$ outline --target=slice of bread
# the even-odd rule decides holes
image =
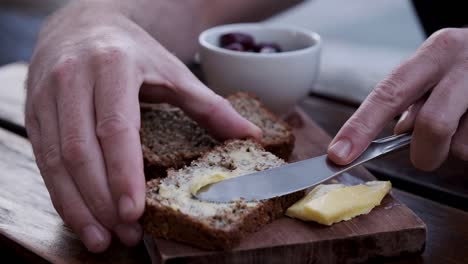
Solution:
[[[145,172],[147,179],[165,176],[167,168],[181,168],[211,149],[221,143],[210,136],[204,129],[200,127],[180,109],[166,104],[155,104],[153,105],[143,105],[141,109],[141,119],[142,121],[140,133],[145,166]],[[286,160],[291,153],[294,145],[294,137],[292,132],[288,125],[279,119],[262,105],[260,101],[253,96],[245,93],[236,93],[226,98],[240,114],[261,128],[263,132],[263,137],[260,143],[265,149]]]
[[[188,166],[178,170],[169,170],[166,178],[150,180],[147,184],[145,213],[142,220],[145,232],[155,237],[175,240],[208,249],[228,249],[234,247],[246,234],[253,232],[282,215],[287,208],[303,196],[303,191],[281,197],[263,201],[248,202],[241,200],[230,203],[212,203],[198,200],[192,196],[191,191],[209,176],[220,175],[230,178],[280,166],[286,163],[283,160],[266,151],[259,145],[250,140],[230,140],[223,145],[216,147]]]

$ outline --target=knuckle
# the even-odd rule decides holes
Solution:
[[[98,214],[100,214],[108,212],[108,209],[110,205],[107,201],[108,200],[98,197],[94,196],[93,198],[90,208],[91,206],[92,211]]]
[[[451,145],[451,153],[456,157],[462,160],[467,161],[468,161],[468,145],[467,145],[459,139],[455,138]]]
[[[65,223],[69,225],[73,228],[77,228],[78,226],[77,225],[79,221],[82,221],[83,215],[82,215],[84,208],[83,209],[83,204],[80,199],[74,198],[70,198],[70,197],[62,201],[63,202],[63,206],[61,207],[62,217]]]
[[[449,57],[453,54],[453,50],[458,50],[463,43],[464,36],[460,33],[458,29],[450,28],[446,28],[438,31],[431,35],[427,41],[422,45],[421,52],[418,52],[419,57],[423,59],[428,63],[437,67],[439,71],[443,71],[444,67],[443,58]]]
[[[34,102],[42,92],[43,84],[45,82],[41,82],[34,85],[28,85],[26,95],[27,93],[26,101],[27,103],[32,104],[32,102]]]
[[[32,92],[30,96],[30,107],[27,112],[33,115],[39,115],[47,110],[50,106],[51,96],[49,87],[43,86],[42,86]]]
[[[63,57],[65,58],[60,58],[56,64],[52,67],[51,72],[51,77],[56,81],[58,85],[67,86],[65,85],[68,80],[76,71],[76,69],[78,62],[77,58],[73,57]]]
[[[97,197],[93,197],[93,201],[90,204],[90,208],[96,218],[107,227],[110,227],[116,224],[116,216],[115,212],[111,209],[113,205],[107,200],[102,198]]]
[[[43,153],[40,158],[41,162],[39,163],[38,164],[39,168],[45,172],[49,170],[57,168],[61,163],[61,159],[60,150],[58,146],[56,145],[49,145],[51,146],[47,147]]]
[[[111,182],[112,180],[112,185],[117,186],[118,186],[123,183],[121,181],[123,177],[120,176],[124,176],[127,165],[121,162],[117,161],[110,161],[108,167],[109,172],[108,173],[113,175],[114,176],[113,179],[108,180]],[[124,186],[126,185],[121,185]]]
[[[453,89],[454,86],[455,88],[458,81],[459,83],[459,79],[457,75],[456,77],[456,74],[448,74],[450,75],[446,75],[441,81],[440,80],[437,86],[443,89],[442,91],[445,93],[449,93],[449,91]]]
[[[369,100],[378,105],[386,107],[397,110],[402,110],[401,100],[405,98],[406,94],[404,88],[404,82],[400,76],[396,73],[392,73],[388,78],[380,82],[373,92],[371,97],[369,97]]]
[[[63,217],[63,210],[61,206],[59,201],[56,200],[51,198],[51,201],[54,208],[57,213],[60,217]]]
[[[422,109],[418,115],[415,122],[415,126],[425,133],[427,133],[431,135],[437,139],[442,139],[453,136],[456,130],[456,126],[448,120],[446,116],[439,111],[434,111],[430,110]]]
[[[411,158],[411,161],[414,167],[422,171],[423,171],[429,172],[434,170],[439,166],[432,163],[428,163],[423,161],[419,159],[413,158]]]
[[[460,71],[463,73],[464,73],[468,72],[468,55],[466,54],[465,53],[461,59]]]
[[[224,98],[218,95],[214,95],[214,97],[206,108],[201,112],[201,116],[206,119],[208,119],[212,117],[213,113],[219,112],[222,108],[229,107],[231,106],[229,102]]]
[[[427,65],[429,65],[434,68],[436,72],[442,72],[444,68],[441,59],[442,57],[438,51],[433,49],[429,48],[426,47],[424,52],[420,52],[416,55]],[[432,82],[436,82],[437,75],[434,75],[430,77]]]
[[[102,46],[95,49],[94,53],[92,55],[93,61],[98,65],[104,66],[105,65],[109,65],[121,63],[125,61],[128,57],[128,53],[122,48],[117,45],[105,45],[107,46]]]
[[[61,157],[67,166],[73,166],[80,165],[84,163],[89,160],[89,154],[87,150],[87,142],[84,138],[77,136],[68,136],[63,139],[61,143]]]
[[[433,157],[429,156],[434,153],[429,153],[424,149],[421,148],[414,145],[411,145],[410,150],[410,158],[411,162],[415,168],[416,168],[423,171],[431,171],[435,170],[439,165],[440,167],[440,162],[436,161]]]
[[[347,128],[351,130],[353,135],[362,135],[367,136],[372,134],[374,132],[373,131],[372,127],[368,124],[362,121],[359,117],[354,116],[350,118],[346,125]]]
[[[41,104],[39,98],[39,96],[41,95],[37,94],[33,96],[36,99],[31,99],[30,106],[31,111],[27,111],[27,115],[26,118],[28,118],[37,114],[41,113]],[[30,121],[33,119],[26,119]]]
[[[451,49],[455,49],[457,48],[463,43],[464,39],[459,29],[451,28],[445,28],[436,32],[430,37],[429,42],[429,46],[438,50],[442,51],[446,51]]]
[[[52,204],[57,213],[62,217],[63,217],[63,209],[61,205],[60,200],[58,200],[54,190],[53,186],[49,186],[52,184],[46,184],[46,186],[48,190]]]
[[[42,156],[44,155],[36,155],[35,160],[38,168],[40,172],[42,177],[44,178],[44,177],[47,172],[45,162],[44,163]]]
[[[116,114],[111,114],[105,117],[98,121],[96,128],[96,134],[100,139],[104,139],[112,137],[117,134],[124,133],[128,131],[133,127],[128,119],[123,115],[119,113],[114,113]],[[138,126],[136,129],[138,130]]]
[[[24,120],[25,124],[25,128],[28,136],[31,140],[32,137],[35,137],[38,133],[39,128],[37,122],[35,115],[29,111],[28,110],[25,114],[25,118]]]

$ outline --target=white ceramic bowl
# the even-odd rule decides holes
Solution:
[[[283,113],[288,110],[309,92],[317,78],[319,70],[321,47],[321,39],[318,34],[305,29],[289,26],[266,25],[259,23],[250,23],[246,24],[233,24],[214,27],[201,33],[199,37],[200,50],[199,54],[203,73],[208,86],[219,94],[225,96],[237,91],[243,91],[256,94],[270,109],[279,114]],[[263,54],[250,52],[241,52],[228,50],[220,47],[218,43],[221,35],[234,32],[240,32],[252,35],[256,42],[273,42],[279,44],[284,52]]]

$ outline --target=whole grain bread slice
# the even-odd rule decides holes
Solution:
[[[166,178],[153,179],[147,183],[146,196],[146,206],[145,213],[142,219],[145,232],[155,237],[175,240],[208,249],[229,249],[237,245],[246,234],[259,230],[263,226],[281,216],[288,207],[303,196],[303,191],[281,197],[263,201],[248,202],[241,200],[230,203],[211,203],[198,200],[192,197],[191,189],[209,176],[221,174],[229,178],[280,166],[286,163],[283,160],[264,150],[260,145],[249,140],[232,140],[206,153],[200,158],[194,161],[188,166],[178,170],[169,170]]]
[[[147,179],[165,176],[167,168],[180,168],[189,163],[214,147],[222,143],[213,138],[193,120],[184,113],[181,109],[165,104],[154,104],[141,106],[141,126],[140,135],[145,166],[145,172]],[[289,126],[265,108],[259,100],[252,95],[240,92],[226,98],[240,114],[261,128],[263,132],[263,137],[260,143],[265,149],[286,160],[287,160],[292,151],[294,144],[294,136]]]

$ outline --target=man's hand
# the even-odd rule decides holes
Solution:
[[[48,189],[54,206],[62,218],[80,237],[90,251],[99,252],[107,249],[111,240],[111,233],[115,233],[124,244],[133,245],[141,238],[141,229],[137,221],[144,209],[145,187],[142,156],[139,134],[140,120],[139,95],[148,102],[168,102],[178,106],[216,135],[223,138],[236,137],[261,137],[260,129],[244,119],[234,110],[227,101],[215,94],[194,77],[186,67],[144,30],[119,12],[97,2],[89,9],[90,2],[72,4],[53,16],[42,31],[31,63],[27,85],[26,126],[41,174]]]
[[[468,115],[466,114],[468,106],[468,29],[444,29],[433,34],[418,50],[415,55],[405,62],[377,86],[351,118],[344,125],[333,140],[328,150],[329,158],[339,164],[347,164],[359,156],[389,121],[398,115],[403,113],[395,128],[395,134],[413,130],[413,138],[411,144],[411,160],[416,167],[423,170],[433,170],[440,166],[447,157],[450,151],[455,155],[464,160],[468,160]]]

